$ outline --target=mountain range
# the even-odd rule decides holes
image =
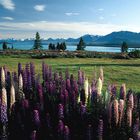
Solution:
[[[117,32],[113,32],[104,36],[94,35],[87,34],[83,36],[81,36],[86,44],[89,45],[118,45],[122,44],[123,41],[127,42],[127,44],[132,45],[136,45],[140,46],[140,33],[133,32],[127,31],[121,31]],[[64,42],[64,41],[68,44],[77,44],[79,42],[80,38],[81,37],[74,39],[75,38],[61,39],[54,39],[50,38],[46,41],[49,43],[51,43]]]
[[[87,45],[107,45],[105,46],[110,45],[108,46],[112,45],[113,46],[122,44],[123,41],[127,42],[128,45],[136,46],[140,46],[140,33],[133,32],[127,31],[121,31],[117,32],[113,32],[109,34],[103,36],[97,35],[93,35],[87,34],[82,36],[78,38],[71,38],[65,39],[61,38],[55,39],[50,38],[46,40],[42,39],[42,43],[44,44],[55,43],[55,45],[58,41],[59,43],[63,42],[66,42],[66,44],[71,45],[76,45],[79,41],[81,37],[82,37],[84,41],[86,44]],[[23,41],[27,42],[29,41],[33,41],[33,39],[26,39],[24,40],[20,40],[20,41],[24,42]],[[5,41],[10,42],[15,41],[19,41],[19,40],[11,39],[13,40],[9,39],[8,41],[8,39]]]

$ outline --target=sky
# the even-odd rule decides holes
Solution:
[[[100,35],[105,35],[114,31],[126,31],[140,32],[140,17],[139,19],[140,11],[140,0],[0,0],[0,38],[34,38],[36,32],[39,31],[41,38],[67,38],[71,37],[76,38],[85,34]]]

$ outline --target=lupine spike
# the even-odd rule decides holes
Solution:
[[[119,117],[118,104],[118,100],[115,99],[113,103],[113,111],[114,115],[113,113],[115,124],[116,126],[118,123]]]
[[[89,88],[88,79],[86,78],[84,82],[85,97],[86,99],[85,98],[85,102],[87,105],[89,94]]]
[[[20,74],[19,77],[19,89],[21,89],[22,91],[23,87],[23,81],[22,74]]]
[[[6,80],[4,68],[2,66],[1,71],[1,86],[2,88],[5,87],[5,78]]]
[[[70,134],[69,127],[66,125],[65,124],[64,131],[64,140],[69,140],[70,138]]]
[[[97,85],[97,93],[100,97],[101,96],[102,90],[102,81],[100,77],[99,77]]]
[[[10,109],[12,109],[13,104],[14,106],[15,100],[15,89],[12,83],[10,93]]]
[[[126,98],[126,85],[124,84],[123,83],[120,89],[120,99],[121,99],[125,100]]]
[[[124,115],[124,100],[120,99],[119,102],[119,124],[120,126]]]
[[[100,67],[99,76],[102,81],[102,84],[104,82],[104,78],[103,69],[104,68]]]
[[[127,110],[127,123],[130,128],[132,125],[132,108],[128,107]]]

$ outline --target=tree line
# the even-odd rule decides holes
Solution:
[[[48,45],[48,50],[61,50],[65,51],[67,48],[66,44],[64,41],[63,43],[59,43],[55,44],[51,43]],[[39,50],[43,48],[41,41],[41,40],[39,32],[37,32],[35,36],[34,44],[32,49],[37,50]],[[77,45],[77,49],[75,50],[85,50],[86,46],[86,45],[82,37],[81,37],[78,44]],[[126,42],[123,42],[121,46],[121,52],[123,53],[128,52],[128,46]],[[4,49],[2,50],[5,50],[9,49],[6,42],[3,42],[2,48]],[[13,50],[13,46],[12,44],[12,48]]]

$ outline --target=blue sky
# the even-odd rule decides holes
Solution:
[[[139,6],[140,4],[140,0],[0,0],[0,38],[29,38],[29,37],[33,38],[36,31],[39,31],[42,38],[48,38],[50,37],[55,38],[59,38],[78,37],[84,34],[103,35],[107,34],[113,31],[127,30],[129,31],[140,32],[140,20],[139,16],[140,14],[140,10]]]

